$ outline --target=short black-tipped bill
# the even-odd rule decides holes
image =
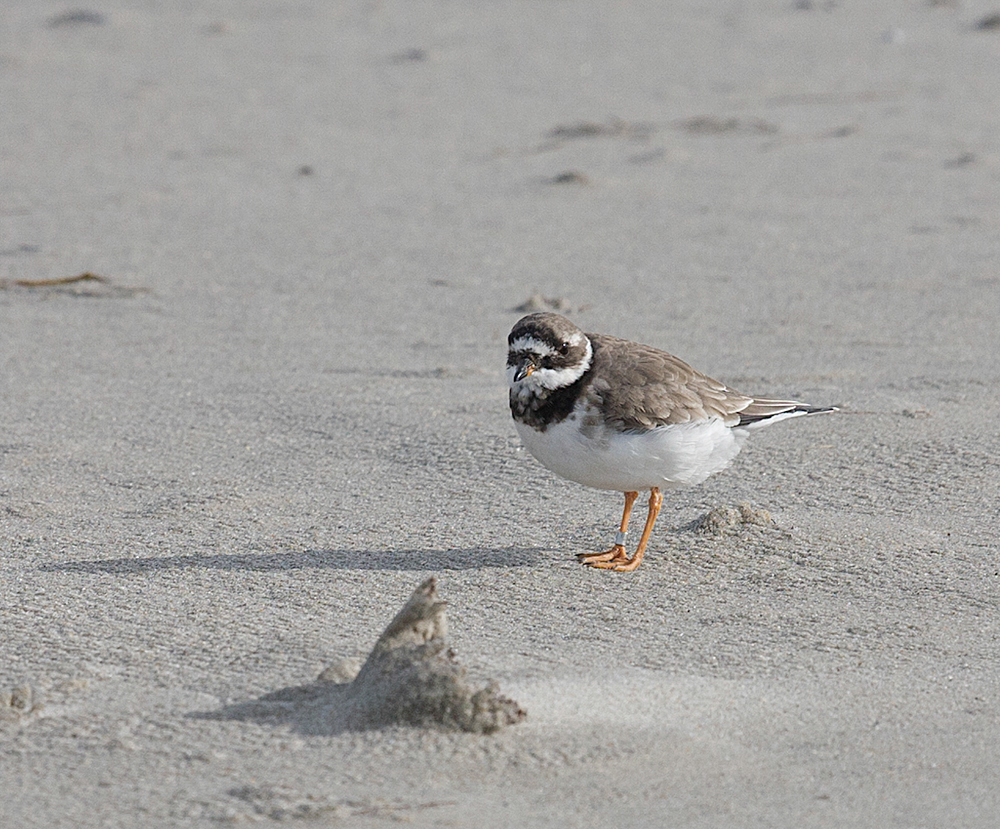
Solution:
[[[535,371],[536,367],[530,358],[523,358],[516,366],[516,371],[514,377],[514,382],[518,382],[529,376]]]

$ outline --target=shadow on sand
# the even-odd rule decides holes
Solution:
[[[336,712],[346,706],[349,683],[339,684],[316,682],[284,688],[264,695],[257,699],[227,705],[216,711],[193,712],[186,715],[187,719],[252,722],[270,726],[286,726],[303,735],[325,735],[330,736],[353,730],[363,730],[344,721]]]
[[[200,569],[260,571],[286,571],[310,569],[397,571],[448,571],[513,567],[528,567],[541,564],[550,550],[543,548],[486,548],[480,547],[461,549],[419,549],[397,550],[321,549],[298,552],[252,553],[224,553],[105,559],[44,564],[37,569],[46,572],[132,574],[169,570]]]

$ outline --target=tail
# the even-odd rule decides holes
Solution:
[[[739,412],[739,421],[733,428],[755,428],[789,418],[794,417],[840,411],[837,407],[815,407],[795,401],[789,401],[759,398],[754,400]]]

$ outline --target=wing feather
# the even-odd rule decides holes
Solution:
[[[605,419],[625,429],[644,431],[665,425],[719,418],[727,425],[738,425],[741,421],[740,413],[752,406],[755,399],[729,389],[722,383],[694,369],[682,360],[661,350],[608,336],[588,334],[594,346],[593,377],[589,392]]]

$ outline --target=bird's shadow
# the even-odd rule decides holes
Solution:
[[[221,553],[142,557],[126,557],[85,561],[70,561],[41,565],[38,569],[45,572],[132,574],[186,569],[254,571],[274,572],[310,569],[398,571],[456,571],[492,568],[529,567],[541,564],[545,555],[552,552],[549,548],[506,547],[502,548],[475,547],[460,549],[408,549],[398,550],[320,549],[301,551],[255,553]]]

